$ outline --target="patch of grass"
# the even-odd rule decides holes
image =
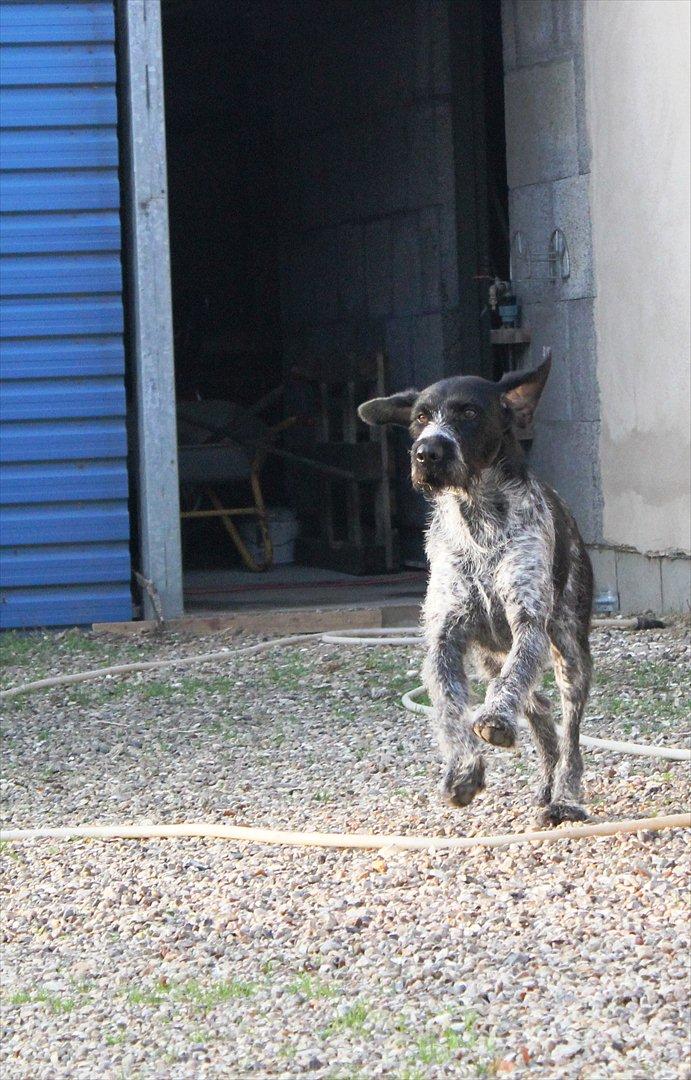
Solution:
[[[427,1033],[417,1038],[414,1045],[414,1060],[411,1060],[409,1074],[410,1080],[415,1076],[418,1062],[427,1067],[438,1065],[447,1065],[462,1056],[467,1062],[471,1061],[478,1077],[490,1075],[495,1049],[493,1040],[480,1037],[476,1031],[477,1015],[472,1011],[468,1011],[465,1015],[461,1026],[448,1027]]]
[[[213,1036],[211,1032],[200,1029],[196,1029],[190,1033],[189,1037],[191,1042],[200,1045],[206,1044]]]
[[[369,1008],[365,1002],[358,1001],[346,1009],[342,1015],[336,1017],[327,1027],[324,1032],[325,1036],[338,1032],[348,1031],[354,1034],[360,1034],[364,1031],[367,1019],[369,1015]]]
[[[69,689],[67,699],[70,703],[81,706],[97,707],[125,698],[147,701],[167,701],[173,699],[189,702],[204,694],[218,694],[230,696],[237,690],[233,679],[227,676],[219,676],[207,679],[196,676],[188,676],[183,678],[165,679],[154,679],[139,683],[127,680],[91,684],[85,687]]]
[[[35,990],[22,990],[11,996],[9,1000],[10,1005],[17,1007],[27,1004],[39,1003],[47,1005],[54,1014],[63,1015],[71,1012],[78,1004],[74,998],[62,996],[39,988]]]
[[[125,1033],[119,1033],[113,1034],[106,1035],[105,1040],[105,1044],[109,1046],[121,1045],[125,1042],[126,1038]]]
[[[417,1058],[425,1065],[444,1064],[450,1061],[460,1048],[468,1045],[462,1034],[450,1029],[448,1029],[439,1034],[434,1033],[421,1036],[416,1043]]]
[[[0,637],[0,666],[19,666],[30,662],[34,664],[41,660],[48,661],[57,649],[64,653],[94,653],[103,652],[104,643],[77,629],[72,629],[62,633],[47,633],[40,631],[4,631]]]
[[[683,665],[665,661],[654,661],[638,661],[631,666],[627,674],[633,687],[644,689],[668,689],[670,682],[679,678],[683,673]]]
[[[33,997],[29,991],[24,990],[16,993],[10,997],[9,1001],[12,1006],[20,1006],[31,1001]]]
[[[42,635],[26,632],[7,630],[0,635],[0,663],[3,667],[21,664],[30,658],[39,648]]]
[[[598,701],[598,705],[603,711],[617,716],[626,711],[631,710],[633,703],[616,696],[604,696]]]
[[[314,801],[321,803],[328,803],[334,801],[334,796],[331,792],[320,791],[315,793],[314,793],[312,797]]]
[[[157,1007],[167,1001],[187,1004],[202,1011],[209,1011],[218,1005],[230,1000],[247,999],[255,993],[255,984],[240,980],[234,980],[213,982],[205,985],[196,980],[178,984],[173,984],[160,980],[151,987],[132,987],[125,992],[129,1004]]]
[[[152,680],[137,687],[137,693],[139,697],[146,701],[150,700],[165,699],[171,699],[176,693],[177,688],[170,683],[163,680]]]
[[[337,996],[337,991],[327,983],[315,979],[303,972],[294,982],[289,985],[288,989],[294,993],[299,993],[311,999],[317,999],[332,998]]]
[[[250,998],[255,992],[256,988],[254,984],[241,980],[234,979],[226,982],[215,982],[205,986],[194,980],[184,984],[172,993],[175,1000],[187,1001],[204,1011],[208,1010],[225,1001]]]
[[[261,676],[272,688],[286,690],[299,690],[304,684],[304,680],[311,671],[311,667],[303,657],[293,654],[286,654],[284,659],[277,663],[266,662],[261,672]]]
[[[396,656],[397,650],[369,650],[363,663],[364,671],[370,676],[377,676],[376,680],[372,680],[372,684],[378,684],[388,690],[387,695],[378,700],[385,703],[392,697],[399,697],[411,687],[411,676],[406,675],[405,668],[401,663],[400,654]]]
[[[97,638],[82,630],[75,629],[64,632],[37,632],[5,631],[0,634],[0,672],[11,674],[4,681],[15,683],[46,676],[58,657],[66,666],[101,666],[118,660],[123,661],[131,658],[141,659],[142,651],[138,645],[125,645],[121,642]],[[67,700],[76,700],[76,688],[70,688]],[[21,706],[22,699],[12,702],[8,702],[6,708]],[[24,674],[24,678],[18,675],[19,671]]]
[[[4,855],[14,860],[19,861],[21,857],[17,851],[11,843],[7,841],[0,841],[0,854]]]
[[[161,1004],[166,1000],[168,988],[160,984],[156,984],[160,989],[147,989],[139,987],[135,987],[131,988],[126,991],[126,996],[129,1003],[135,1005],[157,1006]]]
[[[296,1057],[297,1049],[293,1043],[288,1042],[284,1042],[278,1049],[277,1053],[280,1058],[291,1061]]]

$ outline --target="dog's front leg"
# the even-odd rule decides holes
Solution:
[[[525,711],[526,703],[543,667],[549,644],[545,626],[546,616],[532,614],[517,606],[508,608],[507,615],[513,638],[513,643],[499,674],[489,685],[484,703],[473,715],[473,727],[476,734],[487,743],[502,747],[512,747],[516,741],[519,715]]]
[[[436,733],[444,763],[444,774],[442,782],[442,795],[453,806],[466,806],[484,786],[484,761],[479,751],[480,744],[473,731],[468,707],[469,691],[463,663],[468,641],[456,613],[427,625],[428,650],[423,670],[424,681],[432,703]]]

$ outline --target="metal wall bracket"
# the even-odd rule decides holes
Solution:
[[[510,274],[512,282],[532,279],[534,264],[547,264],[547,272],[548,280],[555,282],[568,279],[570,275],[570,257],[567,241],[561,229],[555,228],[550,236],[546,254],[536,254],[532,252],[524,235],[520,230],[516,230],[512,236],[510,256]]]

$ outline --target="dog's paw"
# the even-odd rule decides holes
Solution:
[[[483,759],[479,757],[474,759],[456,762],[448,768],[442,781],[441,788],[442,796],[447,804],[456,807],[463,807],[468,805],[473,799],[485,786],[485,768]]]
[[[510,748],[515,745],[517,734],[516,725],[511,718],[492,709],[492,707],[482,706],[473,715],[473,729],[476,735],[484,741],[497,747]]]
[[[558,825],[566,821],[582,822],[588,820],[588,815],[585,809],[580,805],[576,803],[555,802],[549,804],[539,816],[538,823],[542,826],[549,827]]]

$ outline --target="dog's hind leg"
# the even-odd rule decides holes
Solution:
[[[432,627],[427,627],[428,651],[423,670],[424,681],[433,705],[435,728],[444,763],[444,774],[442,782],[442,795],[453,806],[467,806],[479,791],[484,788],[484,761],[479,751],[480,743],[472,729],[469,711],[469,691],[464,665],[467,641],[457,618],[445,617]]]
[[[546,806],[550,803],[555,769],[559,758],[559,745],[550,702],[546,696],[536,691],[532,691],[526,704],[525,715],[529,724],[538,756],[540,769],[540,780],[537,792],[538,805]]]
[[[563,722],[558,762],[554,773],[550,801],[543,814],[543,823],[556,824],[566,820],[585,820],[588,816],[582,805],[582,780],[583,766],[579,745],[581,721],[589,693],[592,665],[587,639],[565,627],[560,627],[551,633],[555,677],[561,696]]]

